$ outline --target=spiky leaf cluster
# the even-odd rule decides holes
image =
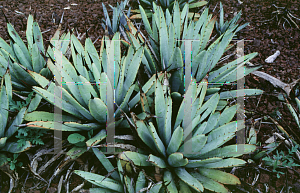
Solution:
[[[187,192],[191,191],[201,192],[206,189],[218,192],[228,192],[227,188],[222,184],[240,184],[239,178],[217,169],[243,165],[246,162],[235,157],[255,151],[255,145],[236,145],[222,146],[236,135],[236,131],[242,129],[243,121],[232,121],[239,105],[227,106],[229,98],[262,94],[261,90],[251,89],[220,92],[220,85],[238,80],[258,68],[246,68],[243,74],[236,73],[257,53],[250,54],[217,68],[218,63],[225,52],[231,47],[230,42],[239,28],[235,25],[228,28],[213,42],[209,45],[216,18],[208,14],[208,9],[204,10],[197,21],[189,13],[190,4],[183,1],[161,1],[162,6],[151,3],[154,13],[150,15],[152,22],[148,20],[146,11],[140,6],[140,12],[147,34],[143,34],[122,12],[122,6],[115,9],[112,25],[106,12],[106,21],[114,35],[112,39],[106,36],[102,38],[99,54],[90,38],[86,38],[84,46],[71,32],[60,36],[60,27],[50,42],[47,52],[43,48],[42,36],[36,22],[29,16],[26,35],[28,43],[27,47],[8,23],[8,30],[12,40],[10,46],[0,39],[0,61],[2,66],[0,97],[1,101],[0,116],[0,150],[19,152],[25,150],[27,146],[21,148],[5,142],[17,131],[19,126],[25,126],[34,129],[57,130],[75,133],[68,135],[68,141],[74,146],[67,152],[65,160],[74,160],[91,149],[110,175],[105,176],[79,171],[74,172],[101,188],[90,191],[121,192],[134,192],[146,190],[153,192]],[[116,171],[109,160],[96,147],[110,132],[105,129],[114,127],[118,129],[129,126],[140,147],[135,147],[138,151],[133,150],[121,152],[118,157]],[[8,111],[13,88],[33,90],[36,94],[28,106],[23,107],[12,123],[8,122]],[[161,171],[162,178],[154,184],[141,167],[151,167]],[[62,112],[59,116],[49,111],[36,111],[42,98]],[[118,29],[121,17],[125,18],[129,30],[123,33],[125,40],[121,39]],[[140,169],[131,177],[127,171],[131,167]],[[193,40],[192,49],[186,48],[184,41]],[[125,54],[121,54],[121,42],[128,48]],[[0,154],[0,164],[4,162],[5,154]],[[190,58],[192,62],[190,69],[185,65]],[[186,84],[188,78],[191,84]],[[92,131],[98,131],[94,136]],[[84,135],[85,130],[89,135]],[[59,172],[59,167],[54,176]],[[131,147],[127,144],[123,146]]]
[[[230,43],[236,32],[240,30],[236,24],[228,29],[212,43],[210,39],[213,31],[216,18],[208,14],[208,9],[205,9],[198,20],[196,21],[188,17],[188,3],[180,12],[179,3],[175,1],[172,15],[168,9],[164,13],[162,8],[153,3],[154,14],[152,16],[152,24],[150,23],[142,6],[139,6],[143,23],[148,34],[148,38],[144,35],[131,24],[129,22],[130,33],[127,32],[129,43],[137,49],[141,44],[145,44],[144,56],[142,60],[142,63],[148,76],[154,75],[156,71],[166,71],[172,73],[170,84],[172,92],[178,92],[183,95],[184,93],[184,78],[185,72],[189,68],[183,64],[185,60],[191,60],[191,65],[190,72],[198,83],[208,74],[209,88],[213,88],[210,93],[214,94],[219,90],[218,88],[224,83],[234,82],[242,78],[260,67],[258,66],[251,68],[246,67],[242,74],[237,72],[244,67],[246,63],[257,55],[257,53],[252,53],[228,63],[220,68],[216,67],[224,53],[231,47]],[[250,90],[245,90],[245,94],[251,95],[254,93]],[[185,52],[191,52],[190,58]]]
[[[225,192],[229,191],[221,184],[238,184],[240,183],[237,177],[218,170],[218,168],[225,168],[244,165],[245,161],[235,158],[244,154],[253,152],[257,147],[254,145],[233,145],[220,147],[235,136],[235,132],[243,128],[243,121],[231,121],[236,112],[237,105],[226,108],[223,112],[216,111],[217,106],[220,96],[217,92],[210,99],[204,102],[205,93],[207,92],[207,80],[203,79],[202,83],[196,83],[195,78],[190,85],[184,99],[181,103],[178,112],[172,108],[172,99],[168,90],[164,87],[160,81],[156,81],[155,96],[155,115],[158,117],[148,121],[134,119],[138,135],[148,147],[147,154],[127,151],[120,153],[119,158],[123,160],[130,161],[139,166],[154,166],[165,170],[164,179],[168,191],[173,192],[177,192],[182,188],[176,185],[174,179],[178,178],[191,188],[201,193],[205,188],[217,192]],[[191,108],[191,112],[187,116],[186,111]],[[235,150],[241,148],[241,152]]]
[[[31,86],[38,85],[28,74],[25,69],[27,69],[41,74],[44,76],[49,77],[50,73],[48,68],[46,66],[46,62],[43,56],[45,56],[45,52],[42,34],[39,27],[38,23],[34,20],[32,15],[29,15],[27,22],[26,39],[27,37],[27,47],[18,34],[15,30],[11,23],[7,23],[7,29],[10,39],[10,46],[0,37],[0,49],[1,47],[0,56],[0,77],[2,77],[9,66],[12,84],[14,88],[20,91],[26,91],[30,90]]]

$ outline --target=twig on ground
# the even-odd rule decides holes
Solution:
[[[42,33],[42,34],[50,31],[52,29],[47,29],[49,30],[46,30],[40,33]]]
[[[271,83],[274,87],[278,87],[285,91],[288,97],[289,95],[290,97],[290,93],[295,85],[300,81],[300,79],[297,80],[289,84],[287,84],[272,76],[266,73],[259,71],[253,71],[255,72],[250,72],[253,74],[266,80]],[[254,66],[255,65],[250,62],[248,62],[246,63],[250,66]],[[238,55],[238,57],[242,57],[240,56]]]

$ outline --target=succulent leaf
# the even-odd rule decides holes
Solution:
[[[183,157],[183,154],[179,152],[176,152],[174,153],[170,155],[169,155],[168,159],[168,163],[173,167],[182,167],[188,164],[188,159]]]
[[[146,155],[144,155],[140,153],[134,152],[127,151],[123,152],[119,154],[119,158],[126,161],[129,161],[129,158],[135,165],[140,166],[152,166],[150,162],[146,161],[148,160],[148,156]]]
[[[167,190],[172,193],[178,193],[178,191],[176,187],[176,185],[174,181],[174,179],[171,172],[169,171],[165,171],[164,174],[164,181],[166,185],[167,183]]]
[[[241,184],[240,180],[235,176],[231,174],[218,170],[212,169],[202,168],[204,169],[199,169],[198,172],[202,175],[214,180],[223,184]]]
[[[199,192],[203,192],[204,191],[204,187],[203,186],[199,181],[186,171],[187,170],[181,167],[178,168],[174,168],[175,172],[179,178],[195,190]]]
[[[150,162],[154,165],[160,168],[165,168],[167,167],[165,161],[159,157],[155,156],[151,154],[150,154],[148,158],[149,163]]]
[[[118,181],[110,179],[111,178],[106,178],[103,176],[95,174],[88,172],[77,170],[75,170],[74,173],[80,176],[86,180],[92,183],[103,188],[109,189],[118,192],[123,192],[123,187]]]
[[[173,133],[171,139],[167,148],[167,152],[169,155],[173,153],[177,152],[177,151],[179,148],[182,142],[183,136],[183,131],[182,127],[178,126]]]
[[[219,192],[226,193],[228,192],[228,189],[226,188],[221,184],[209,178],[202,175],[197,172],[192,172],[191,175],[195,178],[202,183],[206,190],[207,189],[215,192]]]

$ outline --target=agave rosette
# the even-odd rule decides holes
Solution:
[[[9,46],[0,36],[0,79],[9,67],[10,71],[13,92],[28,96],[28,95],[32,90],[32,86],[40,85],[26,72],[29,70],[40,74],[45,77],[50,78],[52,75],[50,71],[47,67],[45,57],[46,53],[45,52],[42,34],[39,27],[38,23],[34,19],[32,15],[29,15],[27,22],[27,28],[26,32],[27,46],[25,44],[18,34],[15,30],[11,23],[7,23],[7,30],[11,41]],[[42,98],[41,96],[35,95],[33,102],[28,108],[28,112],[34,111],[38,106]],[[67,34],[63,34],[60,40],[66,40],[62,43],[64,44],[63,48],[68,47],[68,41],[64,38],[68,38]],[[58,29],[55,35],[51,41],[52,45],[55,40],[59,40],[59,33],[60,29]],[[50,45],[48,49],[50,51]]]
[[[209,100],[203,102],[207,91],[207,80],[203,79],[202,83],[197,83],[194,78],[187,91],[186,96],[191,96],[183,99],[177,112],[172,105],[172,98],[167,88],[158,80],[155,86],[155,97],[154,101],[156,118],[152,118],[152,120],[140,120],[135,118],[134,121],[139,138],[145,143],[147,148],[143,149],[142,153],[131,151],[126,151],[119,154],[119,159],[132,162],[137,166],[154,166],[164,170],[164,182],[160,188],[165,188],[170,192],[182,192],[186,187],[188,192],[190,188],[198,192],[202,192],[206,189],[217,192],[228,192],[228,189],[222,184],[240,184],[239,179],[234,175],[218,170],[220,168],[227,168],[244,165],[245,161],[236,157],[253,152],[257,147],[254,145],[232,145],[221,147],[223,145],[235,136],[235,132],[243,128],[243,121],[231,121],[236,112],[237,105],[225,108],[222,112],[216,111],[218,102],[222,96],[216,92]],[[185,114],[185,104],[191,108],[191,121],[187,122]],[[143,109],[150,109],[146,102]],[[237,148],[243,148],[241,152],[236,151]],[[181,183],[176,183],[178,179]]]
[[[165,70],[172,73],[170,83],[172,92],[179,92],[181,95],[184,94],[184,70],[187,70],[184,65],[185,51],[185,40],[194,40],[191,44],[191,63],[192,61],[191,72],[193,77],[198,83],[208,74],[209,88],[208,94],[213,94],[219,91],[222,84],[227,83],[234,82],[240,79],[261,67],[259,66],[251,67],[245,67],[245,64],[257,55],[257,53],[252,53],[225,64],[219,68],[216,67],[221,58],[228,49],[232,47],[230,44],[235,33],[244,27],[235,25],[225,31],[226,32],[209,45],[210,39],[216,19],[216,17],[212,18],[212,14],[208,15],[208,8],[203,11],[198,21],[189,20],[187,15],[188,11],[188,3],[180,12],[179,3],[175,1],[172,16],[168,10],[164,13],[161,7],[153,3],[154,14],[152,16],[152,25],[149,21],[142,6],[140,7],[143,23],[150,38],[148,40],[128,21],[130,32],[126,32],[129,40],[128,44],[134,45],[137,49],[142,44],[146,45],[142,62],[148,74],[153,75],[157,71]],[[243,89],[243,95],[250,95],[261,94],[257,90],[247,89]],[[245,68],[244,73],[237,73],[240,69]],[[238,95],[233,96],[237,97]]]
[[[43,56],[45,53],[42,34],[39,27],[38,23],[34,20],[32,15],[29,15],[27,22],[26,39],[27,37],[27,47],[18,34],[15,30],[11,23],[7,23],[7,29],[9,36],[11,40],[9,46],[1,37],[0,40],[0,77],[3,76],[8,66],[9,66],[11,75],[13,88],[24,92],[30,90],[32,86],[36,86],[39,84],[30,76],[29,76],[25,69],[27,69],[39,73],[44,76],[49,77],[50,73],[49,69],[46,66],[46,62]]]
[[[51,104],[63,110],[64,112],[61,117],[61,122],[54,119],[55,117],[54,113],[37,111],[32,112],[27,114],[24,120],[29,121],[26,126],[33,128],[67,131],[77,131],[102,129],[96,136],[85,143],[89,146],[94,145],[106,137],[105,132],[106,123],[109,127],[115,124],[116,128],[122,121],[120,108],[125,112],[139,102],[139,94],[133,97],[134,91],[139,91],[138,87],[135,83],[137,73],[143,53],[143,46],[136,50],[132,46],[129,47],[127,55],[121,58],[119,35],[118,31],[111,40],[105,36],[102,41],[99,56],[90,38],[85,39],[85,49],[75,36],[71,34],[71,49],[73,64],[62,54],[59,48],[52,49],[55,58],[55,62],[49,58],[47,62],[47,66],[55,76],[56,83],[35,72],[28,70],[27,71],[34,80],[38,82],[40,86],[33,86],[33,90]],[[150,95],[154,92],[153,86],[155,81],[155,75],[142,87],[144,92]],[[62,86],[54,84],[59,84],[57,80],[61,81]],[[161,80],[163,74],[159,74]],[[115,87],[115,93],[112,91]],[[114,105],[115,100],[116,106]]]

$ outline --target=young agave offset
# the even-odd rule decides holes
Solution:
[[[13,136],[17,131],[19,127],[17,126],[22,123],[27,112],[27,107],[23,107],[14,118],[11,116],[9,112],[10,108],[9,109],[9,104],[12,99],[12,88],[11,77],[9,73],[9,69],[8,68],[6,72],[3,76],[1,81],[0,94],[0,102],[1,100],[0,109],[0,152],[20,153],[30,148],[31,146],[30,142],[26,141],[25,145],[21,147],[18,147],[18,143],[12,141],[8,142],[9,138]],[[5,164],[7,163],[7,158],[5,154],[1,153],[0,154],[0,167]]]
[[[132,162],[137,166],[141,166],[158,167],[164,171],[163,182],[158,189],[164,188],[169,192],[191,192],[190,188],[198,192],[202,192],[206,189],[217,192],[228,192],[228,189],[222,184],[240,184],[239,179],[231,174],[218,170],[218,168],[227,168],[244,165],[246,162],[235,157],[254,152],[257,146],[240,144],[220,147],[234,137],[236,132],[242,129],[243,121],[231,121],[236,112],[237,105],[231,106],[220,112],[216,110],[218,102],[222,96],[216,93],[208,100],[204,104],[204,100],[207,90],[207,79],[203,79],[201,83],[196,83],[195,79],[192,80],[177,113],[172,104],[173,100],[166,86],[162,85],[160,81],[156,81],[155,94],[155,114],[158,118],[153,118],[149,120],[139,120],[133,115],[135,127],[139,137],[144,142],[146,146],[141,153],[130,151],[126,151],[119,154],[119,158],[123,160]],[[191,110],[190,115],[185,115],[186,111],[185,104]],[[148,103],[144,103],[144,109],[149,109]],[[191,121],[187,121],[189,116]],[[242,151],[238,151],[241,147]]]
[[[234,28],[237,24],[237,23],[241,16],[241,11],[237,14],[236,14],[232,20],[224,22],[224,11],[222,3],[220,1],[220,19],[219,24],[216,20],[216,24],[215,24],[217,32],[220,35],[224,33],[229,29]],[[236,33],[248,25],[249,25],[249,23],[245,23],[236,30]]]
[[[144,7],[147,17],[151,17],[153,12],[152,11],[152,5],[153,3],[157,3],[161,6],[163,11],[165,12],[167,9],[171,11],[172,11],[174,5],[176,1],[177,0],[163,0],[159,1],[147,0],[141,0],[141,4],[140,5]],[[199,1],[195,0],[180,0],[176,2],[180,3],[179,4],[180,9],[184,9],[184,6],[187,5],[190,9],[195,8],[199,8],[206,5],[208,2],[203,0]],[[136,19],[141,18],[141,14],[140,10],[133,10],[131,11],[138,14],[132,16],[131,19]],[[199,18],[199,14],[194,12],[187,13],[189,17],[194,17]]]
[[[181,10],[186,4],[190,4],[189,7],[191,8],[203,6],[206,4],[207,4],[207,2],[202,0],[201,1],[193,0],[179,0],[178,2]],[[175,2],[175,0],[161,0],[163,1],[159,1],[160,5],[164,10],[172,8]],[[148,0],[141,0],[141,2],[148,5],[149,6],[151,6],[153,2],[157,2],[158,1]]]
[[[118,31],[125,31],[124,27],[127,25],[126,18],[124,14],[125,10],[125,6],[127,6],[129,2],[128,0],[124,0],[126,1],[121,1],[120,5],[117,1],[117,6],[115,7],[109,5],[113,10],[113,14],[112,21],[111,21],[107,11],[106,6],[102,3],[103,10],[105,19],[102,19],[103,23],[102,24],[103,29],[106,29],[106,26],[110,35],[112,35],[116,33]],[[127,12],[127,17],[131,16],[130,15],[130,12],[131,8],[130,6]]]

